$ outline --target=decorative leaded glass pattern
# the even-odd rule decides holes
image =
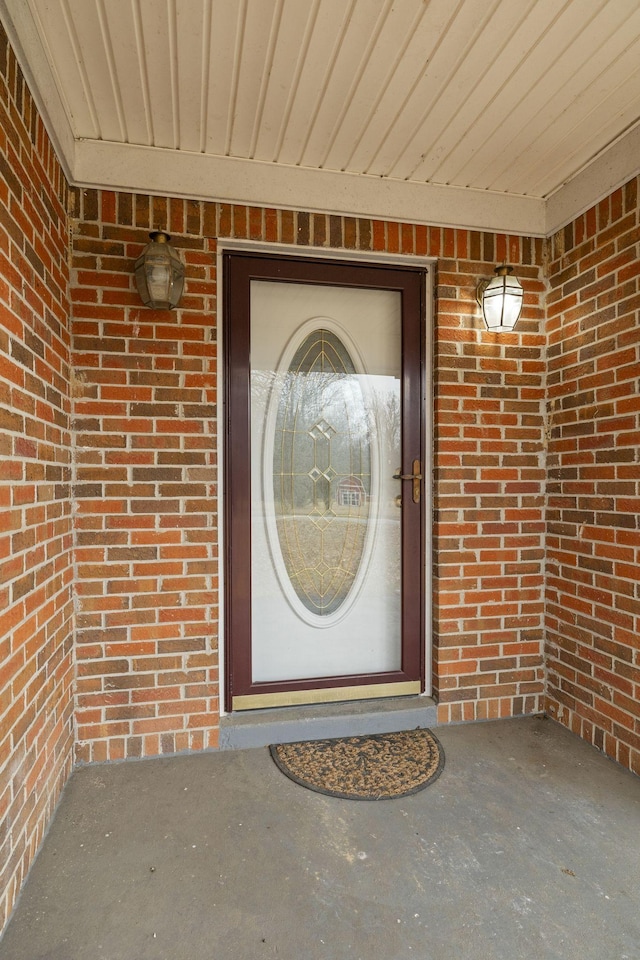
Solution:
[[[337,335],[327,329],[317,329],[304,339],[284,376],[277,410],[273,463],[274,508],[279,541],[286,572],[298,598],[307,610],[321,617],[335,613],[345,601],[354,583],[362,559],[371,507],[371,447],[370,426],[360,381],[349,353]]]

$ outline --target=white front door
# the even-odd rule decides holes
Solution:
[[[242,633],[228,635],[232,707],[237,708],[420,692],[424,627],[422,590],[408,599],[407,582],[416,586],[424,578],[414,572],[423,570],[421,414],[407,416],[407,403],[420,397],[420,363],[403,364],[403,348],[413,332],[413,346],[421,350],[420,282],[416,273],[303,261],[278,261],[231,254],[227,264],[232,310],[228,316],[229,379],[244,379],[244,410],[235,410],[233,385],[230,394],[231,433],[247,431],[246,437],[229,439],[227,480],[232,502],[226,529],[231,538],[230,603],[247,602],[241,615],[231,616],[231,629]]]

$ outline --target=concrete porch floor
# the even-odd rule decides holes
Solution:
[[[376,802],[354,802],[322,796],[296,785],[279,771],[265,748],[80,768],[73,774],[0,948],[0,960],[315,960],[396,960],[467,960],[592,960],[637,960],[640,956],[640,781],[549,720],[529,718],[436,729],[447,758],[441,779],[410,798]]]

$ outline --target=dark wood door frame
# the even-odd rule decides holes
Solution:
[[[226,251],[223,256],[224,284],[223,350],[225,375],[224,521],[225,525],[225,687],[227,710],[231,707],[233,697],[277,693],[286,690],[312,690],[322,687],[351,687],[363,684],[399,683],[410,680],[419,681],[424,691],[425,621],[425,510],[428,506],[424,479],[420,504],[412,503],[409,484],[403,485],[402,538],[402,654],[400,670],[367,675],[326,677],[292,681],[253,682],[251,672],[251,517],[250,426],[251,406],[249,382],[250,340],[250,281],[259,280],[390,290],[401,292],[402,368],[401,392],[402,426],[402,474],[412,473],[413,459],[420,459],[425,474],[426,459],[424,419],[426,415],[425,336],[425,269],[416,267],[257,254]]]

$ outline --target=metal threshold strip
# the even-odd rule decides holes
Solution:
[[[386,683],[336,687],[239,696],[234,697],[232,701],[232,710],[237,711],[310,704],[333,703],[343,701],[362,700],[379,698],[405,696],[420,693],[420,681],[404,681],[396,683]]]

